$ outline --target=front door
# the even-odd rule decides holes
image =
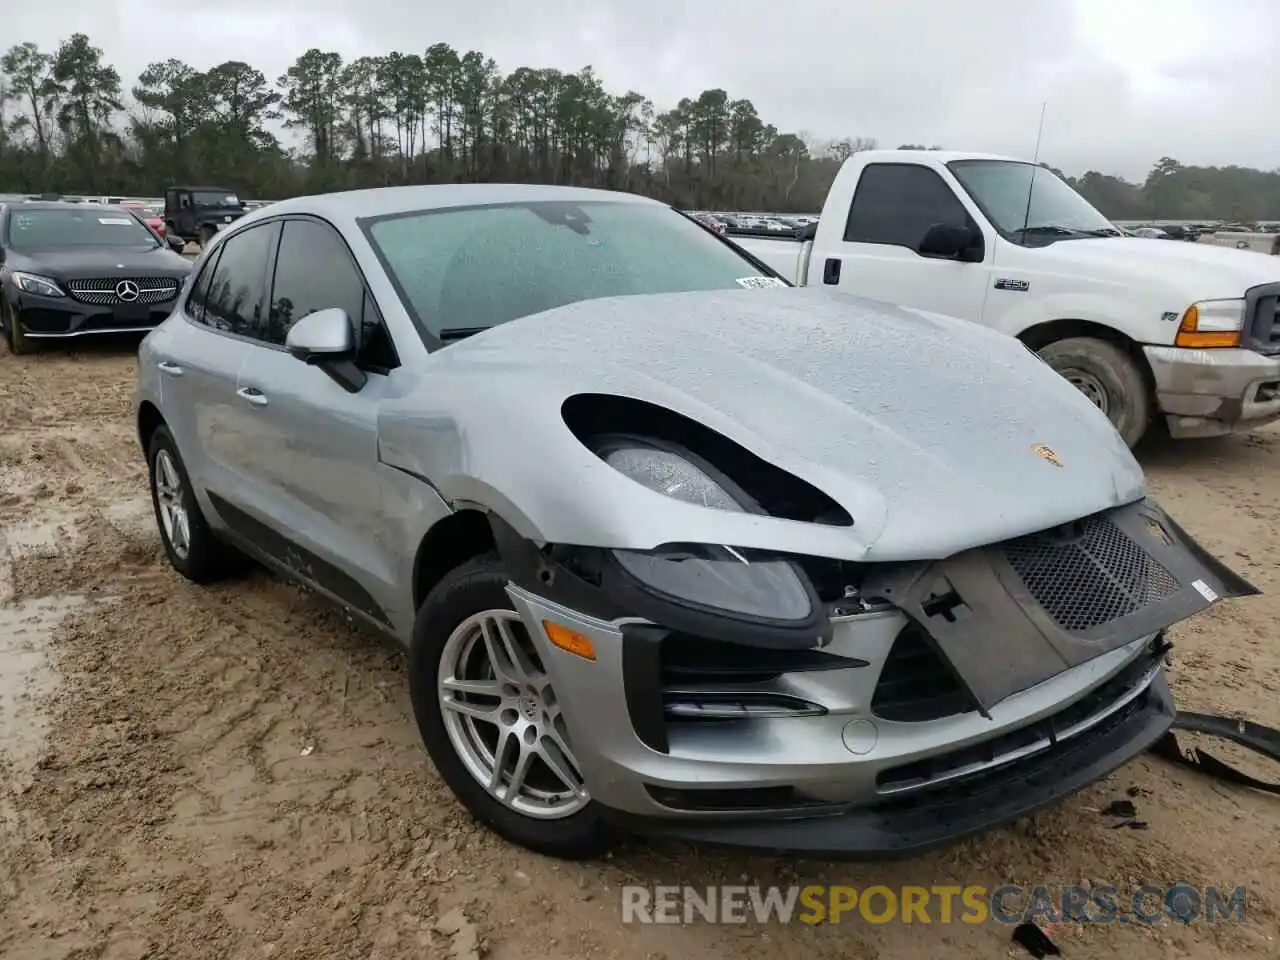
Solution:
[[[827,284],[834,278],[839,289],[886,302],[979,322],[991,284],[994,246],[948,184],[933,170],[916,164],[896,163],[870,163],[862,172],[840,243],[815,255],[822,261],[816,266]],[[930,226],[937,223],[969,227],[978,242],[973,249],[981,252],[981,262],[940,259],[919,254],[920,244]]]
[[[378,449],[377,415],[382,401],[394,392],[399,369],[374,304],[343,240],[327,223],[303,217],[284,221],[271,291],[265,340],[250,347],[236,389],[252,426],[244,431],[244,454],[251,476],[248,510],[275,528],[264,546],[296,572],[384,626],[391,626],[386,609],[399,581],[383,508]],[[350,393],[317,366],[308,366],[283,349],[291,324],[314,311],[334,307],[345,310],[360,348],[356,359],[368,378],[362,389]]]

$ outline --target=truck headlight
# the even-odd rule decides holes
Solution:
[[[781,559],[753,560],[728,545],[691,544],[650,551],[612,550],[620,566],[647,590],[671,601],[756,620],[787,622],[805,622],[815,614],[815,597],[794,563]],[[733,484],[719,481],[681,454],[641,440],[619,439],[604,442],[596,452],[613,468],[654,491],[691,504],[731,512],[747,512],[746,495],[726,488]]]
[[[15,286],[23,292],[46,297],[61,297],[66,296],[54,280],[40,276],[16,271],[11,274],[11,278]]]
[[[1245,301],[1241,299],[1204,300],[1192,304],[1183,315],[1175,340],[1175,346],[1190,348],[1233,348],[1239,346],[1245,318]]]

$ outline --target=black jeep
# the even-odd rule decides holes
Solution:
[[[165,209],[164,216],[168,232],[187,241],[198,241],[203,248],[216,232],[246,214],[245,206],[234,190],[218,187],[192,186],[174,186],[165,190]]]

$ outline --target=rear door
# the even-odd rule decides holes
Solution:
[[[263,339],[254,344],[239,377],[238,392],[253,426],[243,433],[246,463],[251,464],[247,526],[252,532],[256,519],[273,528],[259,533],[265,547],[298,574],[385,626],[391,626],[386,610],[397,581],[383,506],[378,450],[377,413],[382,400],[395,392],[400,364],[378,308],[344,240],[332,226],[320,219],[295,217],[284,220],[271,288],[267,327]],[[294,323],[316,310],[341,307],[352,321],[358,346],[357,362],[368,378],[359,392],[348,392],[317,366],[305,365],[284,350],[286,334]]]
[[[243,501],[246,482],[252,468],[247,434],[255,423],[247,404],[237,391],[239,373],[249,354],[249,346],[265,330],[267,273],[279,228],[278,222],[265,222],[228,238],[214,251],[217,261],[200,308],[192,318],[197,332],[185,338],[181,374],[167,376],[166,383],[175,382],[190,393],[190,404],[197,421],[193,424],[202,486],[209,497],[234,504]],[[224,511],[214,502],[215,511],[221,518]],[[181,450],[185,460],[191,462],[185,449]]]
[[[938,172],[928,167],[909,163],[870,163],[861,172],[840,242],[816,255],[810,271],[820,270],[827,284],[834,280],[840,289],[879,300],[976,321],[980,320],[991,280],[995,245],[992,237],[985,237],[982,225]],[[981,247],[974,247],[976,262],[941,259],[920,254],[920,244],[930,226],[939,223],[970,228]]]
[[[198,495],[203,499],[206,489],[229,486],[224,446],[233,409],[235,383],[247,348],[242,339],[226,336],[215,326],[215,314],[208,309],[212,291],[223,289],[228,281],[226,268],[220,270],[224,248],[218,248],[204,261],[186,299],[177,308],[174,318],[160,327],[148,338],[152,349],[140,355],[146,362],[155,364],[163,412]]]

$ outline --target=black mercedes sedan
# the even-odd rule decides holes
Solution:
[[[29,351],[37,340],[51,340],[113,333],[144,333],[166,319],[192,266],[129,211],[106,206],[60,202],[29,202],[0,205],[0,322],[9,350],[17,355]]]

